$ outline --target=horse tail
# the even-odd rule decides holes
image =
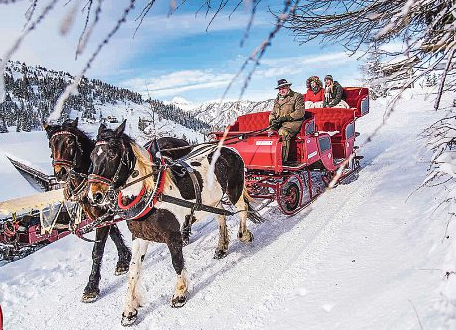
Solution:
[[[247,207],[247,219],[253,222],[254,223],[261,223],[265,221],[265,219],[251,206],[250,202],[252,202],[253,198],[249,195],[247,190],[245,186],[244,185],[243,191],[243,195],[244,201]]]

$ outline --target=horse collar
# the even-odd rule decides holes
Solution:
[[[157,152],[153,152],[149,146],[148,151],[154,166],[158,160],[160,163],[160,169],[158,173],[154,190],[148,193],[145,186],[144,183],[140,192],[133,201],[126,205],[122,204],[122,197],[123,199],[122,191],[119,191],[117,203],[120,210],[122,210],[119,216],[125,220],[137,220],[150,213],[156,211],[155,207],[164,189],[165,181],[165,174],[167,167],[164,159],[159,150]]]

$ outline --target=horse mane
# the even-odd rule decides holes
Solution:
[[[129,139],[130,146],[136,159],[136,165],[140,173],[141,177],[152,173],[153,169],[153,164],[151,160],[150,161],[150,156],[147,150],[141,146],[131,139]],[[152,190],[155,186],[155,184],[153,176],[150,176],[143,181],[144,185],[148,191]]]
[[[143,147],[135,142],[131,137],[124,133],[122,135],[119,142],[119,137],[116,136],[114,130],[105,128],[106,129],[99,131],[97,137],[97,141],[110,141],[111,139],[118,140],[114,143],[121,143],[125,146],[130,147],[132,152],[136,159],[136,166],[139,172],[140,177],[148,175],[152,173],[154,165],[150,158],[149,152]],[[155,186],[154,176],[150,176],[142,181],[146,189],[149,191],[153,190]],[[167,169],[165,174],[166,176],[165,180],[169,182],[170,178],[169,174]]]

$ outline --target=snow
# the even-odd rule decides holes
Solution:
[[[192,101],[187,100],[184,98],[176,96],[170,101],[164,101],[163,103],[166,105],[173,104],[185,111],[190,111],[197,107],[198,107],[198,105],[191,102]]]
[[[120,123],[106,124],[111,127],[117,127],[125,119],[127,120],[126,127],[126,133],[140,140],[139,142],[142,143],[151,140],[155,132],[159,136],[163,135],[181,138],[185,135],[189,140],[196,141],[203,141],[203,135],[193,130],[178,124],[170,120],[159,118],[159,115],[155,114],[156,127],[155,130],[150,126],[151,135],[147,136],[138,129],[138,122],[140,117],[144,119],[153,119],[150,110],[145,106],[128,101],[126,102],[120,102],[116,104],[100,105],[94,105],[97,113],[96,118],[99,118],[100,111],[103,115],[103,117],[111,116],[116,118]],[[92,124],[92,123],[83,122],[80,128],[86,131],[95,137],[99,126],[98,122]],[[76,117],[77,113],[72,115]]]
[[[44,131],[37,131],[26,133],[18,133],[14,131],[14,127],[9,127],[10,132],[5,134],[0,134],[0,179],[2,183],[2,187],[8,187],[0,190],[0,201],[19,197],[32,194],[37,192],[23,178],[6,157],[14,159],[40,170],[48,175],[53,173],[50,157],[51,153],[48,140]],[[116,117],[119,123],[107,124],[108,126],[116,127],[120,124],[123,119],[127,119],[126,133],[137,138],[140,143],[144,143],[152,138],[152,134],[148,136],[138,130],[138,121],[139,117],[146,118],[150,117],[145,107],[131,102],[112,105],[94,105],[97,111],[97,115],[102,112],[104,116],[110,115]],[[156,134],[167,135],[171,135],[180,138],[184,135],[189,139],[193,141],[202,141],[204,135],[169,120],[161,119],[157,124]],[[95,138],[99,126],[99,122],[91,123],[80,119],[78,126],[93,138]],[[80,113],[72,113],[73,118],[77,117],[81,118]]]
[[[48,140],[44,131],[38,131],[40,132],[20,133],[12,132],[4,134],[0,134],[0,180],[2,183],[2,188],[0,191],[0,200],[10,199],[32,194],[36,192],[15,168],[7,158],[8,155],[11,158],[25,160],[25,163],[39,169],[48,174],[52,174],[52,167],[50,157],[50,149],[48,149]]]
[[[241,244],[236,238],[238,219],[230,216],[228,223],[231,239],[228,257],[221,260],[212,259],[218,237],[217,222],[211,218],[193,226],[192,243],[183,249],[191,284],[189,300],[182,309],[172,309],[169,305],[176,279],[166,245],[151,244],[144,263],[143,282],[148,302],[139,312],[139,320],[134,329],[315,329],[408,329],[440,329],[448,329],[445,322],[455,317],[452,301],[456,301],[456,276],[450,275],[445,281],[445,271],[454,269],[455,251],[451,249],[452,232],[445,238],[446,212],[434,209],[445,194],[437,189],[414,190],[423,182],[431,155],[417,137],[427,126],[440,118],[441,114],[432,110],[432,99],[427,99],[414,89],[399,104],[389,121],[359,153],[365,156],[357,179],[326,192],[307,208],[293,217],[285,217],[274,204],[262,210],[267,221],[262,224],[248,224],[256,238],[252,244]],[[109,329],[122,329],[120,321],[127,284],[127,276],[113,277],[117,254],[112,241],[107,242],[100,285],[100,298],[92,304],[82,304],[80,299],[90,271],[92,245],[73,236],[68,236],[23,259],[0,267],[0,301],[5,315],[6,329],[84,329],[98,327]],[[41,132],[0,135],[1,152],[14,152],[20,157],[41,164],[41,153],[49,154]],[[382,122],[385,100],[371,101],[371,113],[357,121],[358,145]],[[2,157],[0,177],[20,185],[21,179],[5,169]],[[122,222],[120,228],[130,245],[130,233]],[[9,195],[1,190],[2,198]],[[25,153],[32,146],[33,152]]]
[[[214,126],[220,127],[224,127],[229,124],[233,124],[238,116],[248,113],[264,111],[272,111],[274,100],[269,100],[257,102],[246,100],[224,100],[220,105],[220,100],[206,101],[191,110],[195,117],[207,122]]]

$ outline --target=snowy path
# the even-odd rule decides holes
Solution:
[[[188,303],[182,309],[171,309],[169,302],[175,283],[175,276],[166,247],[158,244],[150,246],[145,262],[143,283],[147,292],[148,304],[139,310],[139,319],[135,329],[420,329],[414,306],[425,329],[437,329],[438,319],[432,305],[438,298],[436,291],[441,273],[427,269],[439,268],[443,221],[429,222],[429,211],[435,198],[424,191],[416,193],[406,203],[406,198],[423,179],[427,163],[416,158],[421,153],[415,137],[437,114],[421,110],[412,99],[402,103],[411,110],[393,114],[392,120],[361,153],[366,157],[358,179],[324,194],[312,205],[294,217],[285,217],[273,206],[265,210],[266,224],[251,225],[256,240],[249,246],[236,241],[237,218],[229,219],[231,239],[229,254],[224,260],[212,260],[218,236],[216,222],[208,220],[195,226],[191,244],[184,249],[187,268],[191,278],[191,291]],[[113,277],[116,255],[113,244],[109,241],[103,267],[100,299],[92,304],[81,304],[80,298],[90,270],[91,244],[68,237],[24,259],[0,268],[0,300],[5,313],[6,329],[121,329],[120,319],[126,288],[126,276]],[[357,130],[364,134],[372,130],[382,117],[374,108],[369,116],[359,121]],[[125,236],[129,237],[126,227],[121,226]]]

